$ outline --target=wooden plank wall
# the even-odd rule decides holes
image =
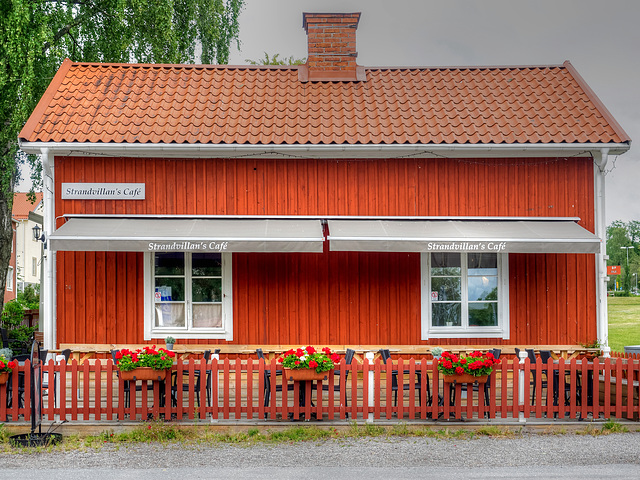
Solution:
[[[56,218],[66,214],[325,215],[505,216],[580,217],[582,226],[594,232],[593,164],[591,159],[396,159],[392,160],[204,159],[143,159],[56,157]],[[234,254],[234,343],[420,344],[420,338],[420,267],[419,254],[335,252],[320,254]],[[595,259],[593,255],[510,254],[511,339],[504,342],[482,339],[455,339],[451,343],[497,344],[582,343],[596,339]],[[143,281],[142,254],[105,252],[59,252],[57,293],[58,343],[142,343]],[[147,199],[139,201],[92,201],[60,200],[62,182],[145,182]],[[430,343],[447,344],[441,339]]]

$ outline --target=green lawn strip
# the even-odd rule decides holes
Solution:
[[[640,297],[608,297],[608,304],[609,334],[609,345],[612,351],[624,352],[624,346],[635,345],[640,345]]]
[[[346,428],[310,426],[297,426],[273,429],[265,428],[251,428],[244,432],[223,432],[188,426],[168,425],[161,422],[145,422],[138,427],[125,432],[106,431],[96,435],[83,436],[77,435],[66,435],[61,444],[55,446],[32,448],[14,447],[10,442],[6,429],[0,423],[0,453],[50,451],[85,450],[99,449],[106,445],[112,445],[116,447],[144,443],[172,443],[220,445],[234,444],[244,446],[260,444],[290,444],[309,441],[344,440],[362,438],[397,438],[406,437],[442,440],[471,439],[482,437],[501,438],[514,438],[524,434],[522,427],[496,426],[479,426],[475,428],[437,427],[414,425],[408,425],[403,423],[387,426],[365,424],[359,425],[353,422]],[[579,435],[604,435],[612,433],[624,433],[630,431],[627,427],[615,421],[609,421],[599,425],[588,425],[583,429],[574,432]],[[541,434],[557,434],[552,429]]]

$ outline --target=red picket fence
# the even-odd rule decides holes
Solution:
[[[393,419],[404,420],[500,418],[504,419],[613,417],[638,420],[640,412],[639,397],[640,359],[630,358],[560,361],[532,364],[526,359],[523,364],[513,358],[503,358],[489,378],[488,402],[482,385],[445,384],[437,369],[437,361],[424,359],[383,363],[379,361],[347,364],[343,361],[325,382],[289,382],[281,375],[264,375],[280,370],[274,359],[269,362],[228,358],[223,360],[176,362],[165,382],[123,382],[110,359],[56,364],[52,361],[42,367],[44,392],[42,412],[44,420],[95,421],[165,419],[259,420],[316,419]],[[31,369],[28,361],[13,372],[10,390],[7,385],[0,385],[0,421],[30,420],[31,411]]]

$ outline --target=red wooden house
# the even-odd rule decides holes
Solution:
[[[309,45],[306,66],[271,66],[86,64],[65,61],[19,136],[23,151],[43,154],[48,195],[45,199],[47,247],[45,337],[48,348],[64,343],[123,344],[158,342],[169,334],[184,343],[215,344],[422,345],[473,344],[502,345],[586,343],[607,338],[605,265],[604,170],[608,157],[628,151],[630,139],[569,62],[550,66],[365,68],[356,64],[355,33],[361,14],[303,14]]]

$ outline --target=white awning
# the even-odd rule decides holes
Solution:
[[[48,237],[49,249],[56,251],[157,251],[250,252],[323,252],[324,236],[320,220],[270,219],[224,219],[120,218],[73,217]]]
[[[420,220],[413,221],[379,220],[328,220],[329,232],[330,250],[335,251],[421,252],[492,252],[515,253],[600,253],[601,243],[599,238],[573,221],[565,220]]]

